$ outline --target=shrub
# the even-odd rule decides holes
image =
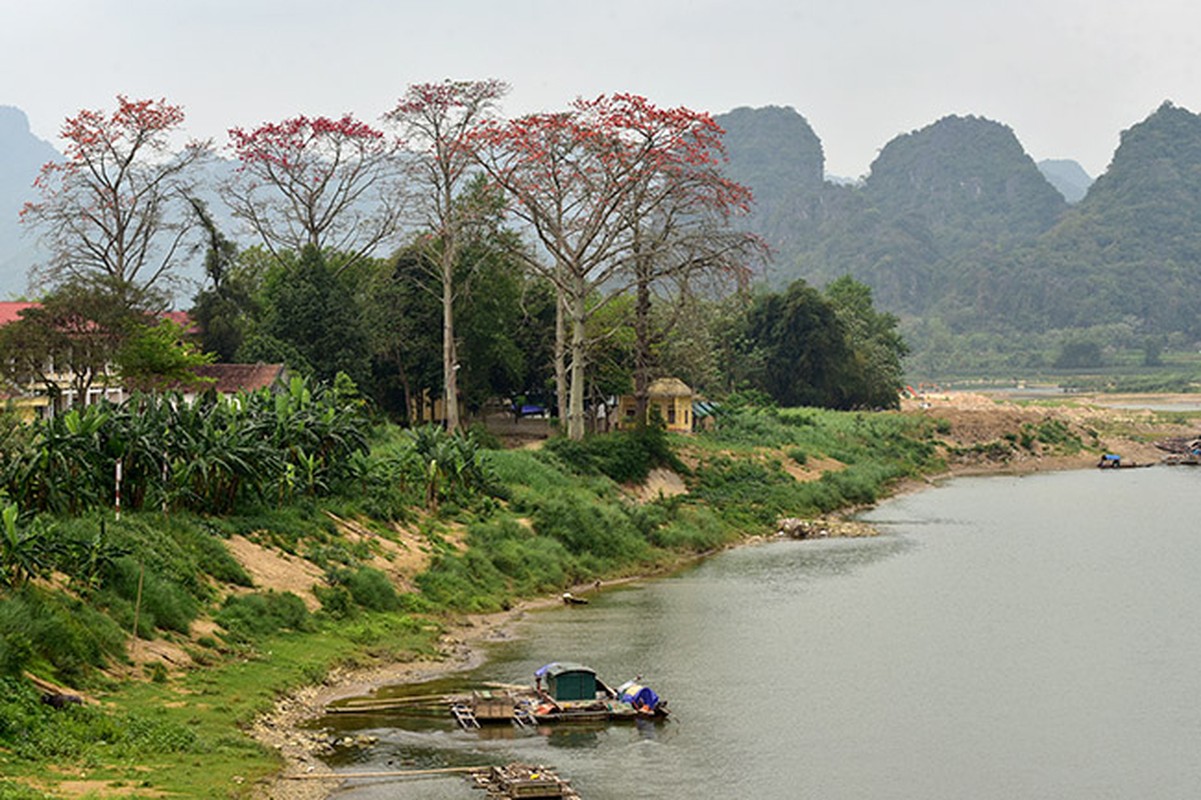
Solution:
[[[32,659],[35,653],[33,642],[25,631],[15,630],[0,633],[0,676],[8,675],[13,676],[20,675]]]
[[[51,666],[63,679],[76,680],[83,677],[88,668],[104,666],[109,659],[123,655],[127,636],[112,620],[77,599],[28,586],[0,600],[0,637],[3,641],[9,668],[15,669],[33,661],[42,661]]]
[[[671,450],[665,429],[661,426],[649,425],[638,429],[590,436],[579,442],[560,437],[549,441],[543,450],[555,455],[572,470],[581,474],[602,474],[619,483],[636,483],[645,481],[651,469],[660,466],[678,466],[678,462]]]
[[[353,597],[348,589],[341,585],[324,587],[315,587],[314,592],[321,604],[323,612],[336,619],[346,619],[354,615],[356,608]]]
[[[48,796],[36,790],[26,786],[8,781],[0,778],[0,800],[48,800]]]
[[[0,743],[19,758],[52,762],[85,759],[94,752],[103,752],[105,758],[142,762],[148,755],[169,753],[198,752],[204,748],[195,733],[183,725],[149,718],[135,714],[114,714],[96,706],[72,705],[57,710],[40,703],[40,694],[22,680],[0,678]]]
[[[300,597],[290,592],[271,591],[231,596],[226,599],[222,607],[214,616],[215,621],[237,639],[245,640],[264,637],[282,630],[302,631],[311,628],[311,621],[306,607]]]
[[[533,515],[534,528],[539,535],[552,537],[562,542],[569,552],[578,555],[586,554],[611,563],[636,562],[648,555],[647,546],[628,516],[613,506],[587,502],[574,495],[563,495],[547,500]]]
[[[656,528],[650,535],[652,543],[659,547],[688,552],[705,552],[713,550],[738,535],[721,522],[718,516],[708,509],[702,508],[686,508],[680,510],[672,520]]]
[[[416,578],[417,585],[432,602],[444,608],[479,613],[503,610],[508,604],[508,588],[504,577],[492,562],[482,553],[469,550],[462,554],[441,553],[436,556],[429,569]]]
[[[115,560],[107,571],[104,580],[105,589],[128,602],[136,605],[140,594],[139,625],[139,635],[149,635],[154,628],[177,631],[186,634],[199,611],[199,603],[173,575],[164,576],[152,571],[130,555]]]
[[[400,605],[399,597],[393,584],[383,572],[369,567],[361,567],[347,576],[346,585],[356,604],[367,609],[377,611],[393,611],[399,609]]]
[[[559,541],[538,535],[532,530],[512,520],[482,522],[471,527],[468,536],[469,545],[486,553],[494,568],[506,578],[510,589],[517,595],[530,595],[557,590],[569,584],[578,573],[574,558]]]

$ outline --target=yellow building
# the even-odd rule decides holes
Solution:
[[[669,377],[653,381],[648,388],[648,414],[653,418],[656,413],[665,422],[668,431],[688,433],[692,431],[693,421],[692,409],[693,395],[692,389],[680,379]],[[618,409],[618,427],[624,429],[636,427],[636,400],[634,395],[624,395],[619,398]]]

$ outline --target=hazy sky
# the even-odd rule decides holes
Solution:
[[[1142,120],[1166,100],[1201,111],[1201,2],[1183,0],[605,0],[148,0],[0,0],[0,103],[25,110],[35,134],[55,142],[62,119],[82,108],[112,109],[116,94],[167,99],[185,106],[189,134],[224,144],[226,129],[300,114],[351,114],[374,122],[411,82],[499,77],[514,87],[503,106],[507,114],[560,109],[576,96],[629,91],[665,106],[684,105],[718,114],[739,106],[788,105],[804,115],[823,142],[830,174],[862,176],[887,140],[951,114],[976,114],[1010,125],[1034,160],[1074,157],[1095,177],[1107,167],[1122,130]]]

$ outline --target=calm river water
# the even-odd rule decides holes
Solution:
[[[423,724],[380,717],[340,721],[350,729],[380,737],[378,744],[336,768],[354,771],[522,761],[554,765],[587,800],[638,798],[1005,798],[1184,798],[1201,796],[1201,469],[1160,468],[966,479],[885,503],[866,517],[885,532],[875,539],[772,543],[732,550],[674,577],[605,593],[586,606],[531,613],[512,641],[496,646],[485,666],[456,683],[529,682],[533,669],[549,660],[576,660],[590,664],[612,685],[638,674],[670,701],[676,717],[666,725],[555,729],[548,733],[464,733],[442,719]],[[338,798],[479,798],[459,777],[350,786]]]

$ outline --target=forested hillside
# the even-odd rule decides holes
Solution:
[[[1015,255],[993,290],[996,311],[1024,325],[1060,328],[1088,326],[1106,320],[1129,320],[1143,332],[1158,334],[1181,332],[1195,339],[1201,332],[1197,317],[1201,309],[1201,117],[1167,103],[1146,120],[1124,132],[1109,170],[1097,180],[1084,200],[1027,251]]]
[[[881,308],[901,315],[919,360],[933,336],[991,335],[988,347],[1028,349],[1030,334],[1069,337],[1072,330],[1089,329],[1104,345],[1133,346],[1141,337],[1175,335],[1177,341],[1197,339],[1201,291],[1201,240],[1197,235],[1201,198],[1201,117],[1167,102],[1147,119],[1124,132],[1110,168],[1075,206],[1067,204],[1005,125],[975,117],[948,117],[918,131],[898,136],[883,148],[865,180],[853,188],[797,179],[787,186],[779,177],[798,171],[810,176],[820,164],[820,146],[811,142],[812,131],[800,115],[789,109],[742,109],[717,119],[727,128],[730,171],[749,184],[766,211],[754,213],[749,224],[775,248],[771,282],[782,286],[800,277],[819,287],[847,273],[871,287]],[[752,166],[765,158],[756,148],[786,139],[792,130],[805,141],[805,165],[759,181]],[[801,208],[790,223],[780,211]]]

